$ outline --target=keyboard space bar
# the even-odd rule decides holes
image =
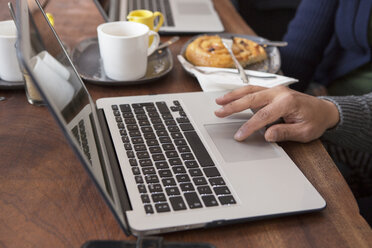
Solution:
[[[187,131],[189,132],[184,132],[184,134],[192,149],[198,161],[202,167],[214,166],[213,160],[211,158],[208,152],[200,139],[198,135],[195,131]]]

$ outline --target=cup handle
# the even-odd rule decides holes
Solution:
[[[159,20],[157,25],[154,29],[155,32],[158,32],[164,21],[164,18],[161,12],[156,11],[154,14],[154,19],[157,17],[159,17]]]
[[[153,36],[153,41],[149,48],[148,49],[147,55],[149,56],[150,55],[158,48],[160,41],[160,37],[158,33],[151,30],[149,30],[149,34],[147,35],[152,36],[153,34],[154,38]]]

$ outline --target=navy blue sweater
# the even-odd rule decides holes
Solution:
[[[299,90],[305,90],[311,80],[325,85],[355,69],[371,61],[371,50],[368,40],[368,26],[372,8],[372,0],[302,0],[295,17],[289,25],[287,33],[284,38],[289,44],[287,47],[280,49],[282,60],[282,69],[285,75],[299,79],[299,83],[295,84],[293,87]]]

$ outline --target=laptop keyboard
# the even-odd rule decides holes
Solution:
[[[175,100],[170,108],[165,102],[111,105],[131,167],[146,213],[150,214],[199,208],[235,204],[236,202],[230,191],[184,111],[179,101]]]
[[[133,10],[144,9],[150,10],[154,12],[158,11],[162,13],[164,17],[164,21],[163,26],[173,27],[174,25],[174,21],[173,16],[170,5],[169,0],[128,0],[127,6],[128,12],[128,13]],[[158,25],[156,21],[155,26]]]

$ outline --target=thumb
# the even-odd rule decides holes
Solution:
[[[285,124],[280,124],[274,125],[268,128],[265,133],[265,139],[269,142],[273,142],[288,141],[288,140],[292,141],[307,142],[307,140],[305,140],[304,131],[304,126],[300,124],[287,124],[283,123]]]

